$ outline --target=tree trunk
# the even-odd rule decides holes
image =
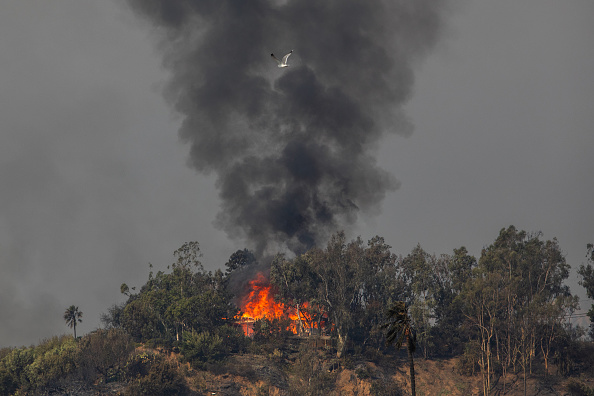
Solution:
[[[300,311],[300,304],[297,304],[296,307],[298,318],[298,325],[297,334],[300,335],[301,335],[303,331],[303,326]]]
[[[416,387],[415,380],[414,363],[413,354],[410,348],[408,348],[409,362],[409,366],[411,385],[411,394],[412,396],[416,396]]]
[[[524,396],[528,395],[527,394],[527,387],[526,370],[526,362],[524,362],[523,373],[523,378]]]
[[[342,336],[340,332],[338,332],[338,336],[339,346],[337,352],[337,357],[340,359],[344,351],[347,339],[347,335]]]

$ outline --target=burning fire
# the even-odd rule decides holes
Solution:
[[[281,318],[285,312],[285,308],[283,304],[274,301],[273,290],[267,278],[262,273],[258,273],[256,277],[248,283],[248,287],[249,293],[242,298],[240,306],[243,313],[242,318],[251,319],[259,319],[266,318],[270,319]]]
[[[288,329],[295,334],[299,334],[298,326],[303,331],[310,332],[312,328],[317,328],[318,324],[313,321],[311,315],[307,312],[309,305],[307,302],[302,304],[298,309],[291,307],[287,307],[283,304],[274,300],[274,289],[267,278],[262,273],[258,273],[255,278],[248,282],[247,290],[249,290],[240,301],[240,308],[243,313],[239,322],[245,334],[249,336],[253,334],[253,329],[251,325],[256,320],[265,318],[269,320],[285,318],[292,319]]]

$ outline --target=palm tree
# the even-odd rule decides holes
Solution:
[[[410,317],[408,313],[408,307],[404,301],[397,301],[392,307],[388,309],[387,316],[387,323],[383,326],[387,328],[386,339],[388,344],[395,344],[396,349],[400,349],[406,341],[409,358],[409,366],[411,382],[411,395],[415,396],[415,378],[413,354],[416,349],[416,338],[414,334]]]
[[[80,312],[77,306],[71,305],[71,306],[67,308],[65,312],[63,317],[66,322],[66,323],[70,328],[74,328],[74,337],[76,340],[76,328],[77,322],[81,323],[83,314],[81,311]]]

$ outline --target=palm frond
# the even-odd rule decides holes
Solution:
[[[383,327],[387,329],[386,334],[386,340],[389,345],[394,344],[397,349],[400,349],[407,341],[407,348],[413,352],[416,348],[414,340],[414,335],[411,322],[408,313],[408,307],[404,301],[397,301],[387,310],[386,315],[387,320]]]

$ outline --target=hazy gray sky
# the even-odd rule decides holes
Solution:
[[[162,55],[155,49],[154,30],[118,1],[62,0],[56,2],[7,0],[0,15],[0,346],[35,343],[47,336],[69,332],[61,317],[66,307],[75,303],[84,313],[81,333],[99,327],[99,315],[120,300],[119,284],[142,285],[147,278],[149,261],[159,270],[174,261],[172,253],[185,241],[196,240],[201,244],[206,269],[219,269],[233,251],[245,247],[212,225],[220,208],[214,176],[201,175],[187,165],[189,147],[178,140],[181,117],[174,113],[160,94],[170,74],[162,67]],[[573,269],[585,261],[585,244],[594,242],[593,180],[594,116],[594,50],[593,3],[589,1],[508,1],[454,2],[444,19],[445,24],[435,48],[416,64],[411,98],[403,108],[415,131],[408,137],[393,135],[382,138],[377,151],[378,164],[401,183],[398,189],[387,194],[377,215],[359,216],[358,225],[348,232],[368,239],[377,234],[383,236],[397,254],[407,255],[418,242],[430,253],[448,253],[464,244],[477,258],[482,247],[493,242],[502,228],[512,224],[525,231],[542,231],[545,239],[557,238]],[[586,297],[574,273],[569,283],[576,294]],[[298,64],[300,43],[290,43],[296,51],[292,60]],[[271,60],[271,74],[281,76]]]

